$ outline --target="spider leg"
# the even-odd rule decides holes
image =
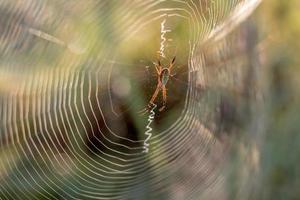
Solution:
[[[160,53],[158,50],[157,59],[158,73],[159,75],[161,71],[162,70],[162,66],[160,60]]]
[[[155,68],[158,76],[160,73],[160,68],[158,68],[155,64]]]
[[[145,113],[150,112],[150,109],[155,105],[154,102],[157,97],[159,92],[161,88],[161,84],[159,83],[158,82],[156,89],[151,98],[151,99],[148,104],[148,108],[144,108],[144,109],[138,112],[139,113],[141,114],[139,115],[144,115]]]
[[[164,86],[162,86],[163,101],[163,105],[159,110],[160,112],[164,110],[166,106],[167,100],[167,94],[166,87]]]
[[[169,70],[171,70],[174,65],[176,58],[176,57],[175,55],[169,66]]]
[[[159,84],[158,83],[155,91],[153,94],[149,103],[150,104],[154,104],[155,99],[156,99],[161,88],[161,85]],[[147,106],[149,107],[150,105]]]

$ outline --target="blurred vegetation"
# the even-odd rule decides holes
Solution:
[[[300,113],[300,75],[300,43],[298,39],[300,32],[300,4],[296,0],[282,1],[264,0],[252,15],[233,27],[235,18],[226,21],[240,1],[191,1],[191,5],[176,10],[176,15],[168,18],[168,28],[172,30],[167,37],[171,39],[166,50],[167,58],[161,58],[162,65],[167,67],[172,57],[176,56],[176,64],[167,88],[167,109],[163,112],[156,112],[155,119],[151,125],[153,129],[152,150],[148,155],[141,154],[148,114],[141,116],[140,111],[146,107],[157,86],[157,73],[153,67],[161,40],[159,19],[172,7],[187,6],[177,1],[167,1],[151,5],[149,9],[138,1],[80,1],[45,1],[41,3],[33,1],[10,1],[0,3],[0,24],[3,28],[0,32],[0,114],[2,123],[0,127],[0,199],[21,199],[20,194],[29,199],[95,199],[99,197],[110,199],[300,199]],[[155,103],[162,107],[162,98],[160,93]],[[214,31],[225,24],[222,30]]]
[[[300,151],[300,139],[299,135],[300,131],[300,125],[299,127],[300,117],[299,113],[300,107],[300,93],[299,86],[300,60],[299,56],[300,46],[300,42],[296,39],[300,34],[300,22],[299,13],[300,5],[298,1],[293,0],[291,1],[265,1],[257,12],[255,19],[262,33],[262,37],[266,39],[266,52],[263,65],[266,67],[266,75],[264,80],[266,83],[266,94],[265,101],[266,117],[265,132],[261,149],[261,154],[260,177],[258,180],[258,193],[255,199],[300,199],[299,186],[300,188],[300,167],[299,169],[300,159],[299,155]]]

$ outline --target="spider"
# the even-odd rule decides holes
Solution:
[[[163,105],[159,110],[160,112],[164,110],[166,106],[167,100],[167,93],[166,84],[167,84],[169,79],[171,75],[171,71],[175,63],[176,55],[170,63],[168,67],[163,67],[161,64],[160,59],[158,59],[157,64],[155,62],[155,67],[157,75],[157,84],[156,89],[152,96],[148,105],[148,107],[151,107],[150,104],[154,106],[154,102],[157,97],[159,92],[162,90],[163,100]]]

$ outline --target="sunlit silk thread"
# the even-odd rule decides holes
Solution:
[[[153,130],[150,125],[151,125],[155,117],[155,113],[154,110],[156,109],[157,105],[153,103],[151,103],[153,107],[152,108],[150,111],[150,113],[148,117],[148,123],[146,127],[146,133],[145,131],[146,139],[144,140],[143,153],[148,153],[149,151],[149,146],[150,146],[149,142],[151,138],[152,134],[152,130]]]
[[[48,41],[64,47],[67,47],[72,53],[77,54],[83,54],[85,51],[85,49],[81,47],[71,43],[69,44],[47,33],[37,29],[31,28],[29,28],[28,31],[31,34],[35,36]]]
[[[165,58],[164,49],[165,51],[165,45],[166,39],[165,34],[169,32],[171,32],[171,30],[165,29],[165,27],[166,19],[164,19],[161,23],[161,38],[160,49],[159,53],[161,57]]]

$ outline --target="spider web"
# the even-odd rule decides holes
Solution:
[[[253,63],[253,46],[247,41],[253,38],[248,27],[242,24],[259,4],[260,0],[184,0],[152,1],[148,0],[106,1],[27,0],[25,1],[0,1],[1,16],[0,107],[1,176],[0,193],[2,199],[228,199],[226,171],[230,152],[230,142],[239,131],[240,117],[251,113],[247,109],[256,90],[255,85],[257,63]],[[157,77],[153,63],[157,61],[157,51],[164,49],[165,57],[160,58],[163,66],[167,66],[175,55],[176,62],[167,86],[167,108],[162,112],[154,109],[155,117],[150,125],[151,131],[148,154],[143,153],[143,148],[149,112],[141,116],[139,112],[146,107],[156,87]],[[155,102],[160,108],[162,101],[160,93]],[[162,40],[162,21],[167,30]],[[250,118],[242,119],[251,125]]]

